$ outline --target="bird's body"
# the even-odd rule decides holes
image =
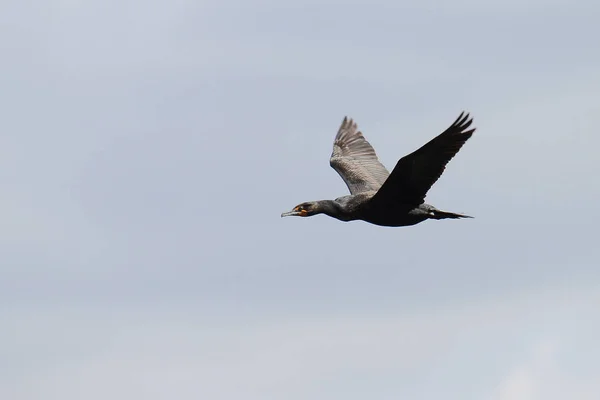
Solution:
[[[345,222],[356,220],[362,220],[376,225],[394,227],[415,225],[427,219],[464,218],[468,218],[468,216],[453,213],[443,212],[430,205],[423,203],[417,206],[406,204],[393,204],[387,207],[372,207],[369,201],[376,192],[366,192],[361,194],[344,196],[333,200],[321,200],[313,203],[318,203],[320,212]]]
[[[282,216],[309,216],[322,213],[342,221],[362,220],[376,225],[393,227],[415,225],[427,219],[471,218],[465,215],[442,211],[424,202],[426,193],[442,174],[446,165],[472,135],[475,129],[467,130],[473,121],[462,112],[457,120],[441,134],[414,152],[400,159],[391,173],[380,163],[373,148],[366,140],[353,121],[345,117],[335,139],[330,164],[339,174],[346,183],[351,194],[332,200],[323,200],[302,203]]]

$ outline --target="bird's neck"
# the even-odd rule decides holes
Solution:
[[[347,214],[340,204],[333,200],[322,200],[317,202],[318,206],[317,213],[322,213],[334,218],[346,221],[348,218]]]

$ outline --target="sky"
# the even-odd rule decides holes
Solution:
[[[49,0],[42,2],[4,2],[0,7],[0,106],[2,110],[0,144],[0,398],[16,400],[126,399],[297,400],[311,399],[528,400],[597,399],[600,392],[600,250],[597,239],[600,190],[598,154],[600,117],[599,3],[590,0],[413,2],[390,0],[223,1]],[[329,164],[333,138],[344,116],[353,117],[387,168],[444,130],[464,109],[472,114],[477,130],[429,193],[426,201],[441,209],[475,216],[469,220],[428,221],[412,227],[384,228],[358,221],[343,222],[321,215],[310,218],[280,218],[281,213],[304,201],[333,198],[347,194],[346,186]]]

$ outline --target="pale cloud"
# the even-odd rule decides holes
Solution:
[[[532,347],[525,360],[520,364],[512,368],[491,399],[498,400],[558,400],[569,398],[581,400],[596,399],[600,392],[600,367],[596,364],[594,370],[585,378],[577,377],[571,369],[577,369],[561,364],[561,344],[578,340],[573,336],[561,339],[542,339]],[[594,345],[589,342],[582,346]]]
[[[541,399],[540,394],[541,386],[545,384],[544,380],[548,378],[548,372],[554,368],[550,363],[555,362],[556,342],[549,340],[538,343],[527,361],[522,365],[516,366],[509,374],[498,390],[499,394],[496,398],[499,400],[530,400]]]
[[[558,361],[563,342],[580,340],[582,346],[593,346],[593,341],[580,333],[588,327],[600,325],[593,313],[600,304],[599,287],[583,285],[533,291],[492,298],[477,304],[467,303],[451,307],[382,315],[364,315],[278,316],[257,319],[201,316],[185,304],[176,309],[160,307],[151,313],[138,314],[135,309],[112,310],[102,307],[62,310],[48,307],[44,313],[24,309],[7,318],[17,322],[14,332],[2,332],[0,339],[14,348],[3,355],[15,367],[6,373],[0,394],[5,398],[35,399],[42,394],[45,399],[97,398],[143,396],[149,399],[166,399],[170,396],[227,399],[243,396],[250,399],[309,398],[331,390],[344,381],[346,388],[334,389],[350,399],[362,399],[361,390],[375,383],[382,398],[411,394],[411,382],[425,382],[419,376],[434,376],[442,384],[470,373],[472,381],[465,379],[461,387],[483,395],[489,363],[505,364],[521,359],[500,382],[494,400],[519,400],[558,399],[568,391],[579,390],[583,395],[577,399],[593,399],[584,390],[598,388],[594,377],[576,381]],[[530,350],[525,359],[511,341],[528,330],[538,335],[542,325],[546,337],[559,338],[539,341],[532,336]],[[495,348],[512,356],[495,360],[478,354],[485,348]],[[478,359],[478,371],[457,370],[454,364]],[[573,313],[589,313],[590,319],[583,324],[572,318]],[[447,394],[449,399],[463,399],[459,392]],[[18,374],[19,368],[26,368],[27,375]]]

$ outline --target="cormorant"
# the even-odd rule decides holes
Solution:
[[[473,218],[469,216],[440,210],[424,202],[426,193],[439,178],[445,169],[446,165],[472,135],[475,129],[467,130],[473,122],[468,113],[462,112],[455,122],[442,133],[414,152],[400,159],[391,173],[381,164],[373,148],[358,129],[356,123],[345,117],[335,137],[330,163],[345,182],[351,194],[336,199],[305,202],[298,205],[291,211],[280,216],[299,216],[306,217],[322,213],[342,221],[361,220],[381,226],[407,226],[417,224],[427,219]]]

